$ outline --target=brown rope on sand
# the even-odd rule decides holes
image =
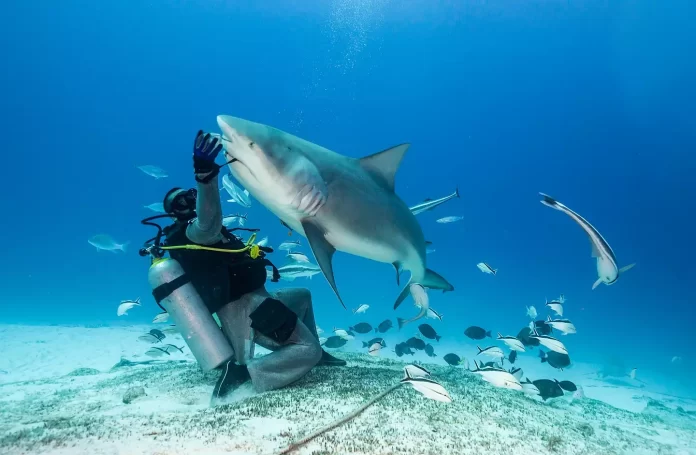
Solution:
[[[285,449],[278,453],[277,455],[286,455],[306,444],[317,437],[351,420],[360,414],[372,405],[402,385],[402,383],[400,382],[374,397],[359,408],[325,427],[293,443]]]

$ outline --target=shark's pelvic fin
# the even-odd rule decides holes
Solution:
[[[406,152],[411,144],[405,144],[401,144],[369,156],[359,159],[360,165],[372,175],[378,182],[382,186],[394,192],[394,185],[395,175]]]
[[[455,289],[447,280],[435,272],[429,269],[426,269],[424,278],[421,282],[417,283],[426,288],[433,289],[439,289],[445,291],[451,291]],[[410,285],[412,282],[412,278],[411,278],[399,295],[394,305],[395,310],[406,298],[409,294],[410,290]]]
[[[633,263],[619,269],[619,275],[629,270],[635,266],[636,264],[637,263]]]
[[[302,220],[302,226],[316,260],[326,278],[336,295],[338,299],[344,308],[346,307],[341,298],[336,285],[332,265],[332,257],[336,250],[325,238],[324,233],[314,224],[310,221]]]
[[[395,269],[396,273],[396,278],[397,286],[401,285],[400,284],[400,275],[402,271],[401,264],[398,262],[394,262],[393,265]]]

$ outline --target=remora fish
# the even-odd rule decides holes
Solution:
[[[595,228],[586,220],[581,216],[563,204],[543,193],[538,193],[544,198],[540,202],[547,206],[560,211],[572,218],[588,235],[592,246],[592,256],[596,258],[597,272],[599,277],[594,283],[592,287],[593,291],[600,284],[610,285],[616,282],[621,274],[633,267],[635,263],[623,267],[619,269],[617,263],[615,254],[607,242]]]
[[[459,192],[457,187],[454,193],[444,197],[435,200],[427,199],[423,202],[409,208],[413,215],[417,215],[426,211],[431,210],[444,203],[454,198],[459,198],[460,196]]]
[[[316,260],[329,284],[344,307],[334,278],[332,258],[336,250],[381,262],[393,264],[396,270],[410,270],[411,276],[408,284],[416,283],[425,287],[450,291],[455,288],[443,278],[426,267],[425,241],[421,227],[407,206],[394,192],[394,177],[409,144],[402,144],[358,160],[340,155],[323,147],[269,126],[221,114],[216,120],[223,133],[226,159],[232,160],[229,166],[234,177],[247,188],[252,195],[292,229],[307,238]],[[410,289],[408,285],[403,288],[394,305],[398,307],[406,297]]]

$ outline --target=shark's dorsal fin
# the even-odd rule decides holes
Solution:
[[[359,160],[361,166],[371,174],[381,185],[394,192],[394,183],[395,175],[406,152],[411,144],[405,143],[396,146],[366,157],[364,157]]]
[[[336,250],[325,238],[324,233],[314,224],[310,221],[302,220],[302,226],[318,265],[319,265],[325,277],[329,283],[343,307],[346,308],[337,289],[333,272],[332,263],[332,257]]]

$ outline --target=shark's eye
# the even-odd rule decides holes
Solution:
[[[254,143],[253,141],[249,143],[249,147],[252,147],[253,149]]]

